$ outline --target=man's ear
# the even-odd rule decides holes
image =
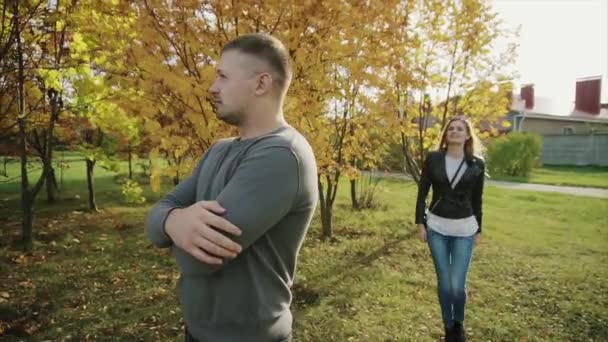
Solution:
[[[259,73],[256,84],[255,93],[257,95],[262,95],[271,91],[273,86],[273,81],[272,76],[269,72],[264,72],[260,74]]]

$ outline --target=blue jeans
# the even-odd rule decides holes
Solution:
[[[472,255],[475,239],[475,235],[465,237],[445,236],[431,229],[427,229],[427,241],[430,249],[436,272],[437,278],[437,290],[444,324],[445,328],[450,328],[454,325],[454,321],[464,323],[466,296],[466,279]]]

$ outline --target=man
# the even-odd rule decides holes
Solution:
[[[147,237],[158,247],[171,247],[181,273],[177,288],[178,297],[183,309],[186,326],[186,341],[234,341],[245,342],[290,341],[292,324],[290,288],[294,277],[297,256],[318,200],[316,165],[312,149],[304,137],[286,123],[282,111],[284,98],[291,80],[291,69],[287,51],[280,41],[266,34],[252,34],[238,37],[224,46],[217,70],[217,77],[210,90],[217,117],[239,129],[240,137],[220,141],[211,147],[196,166],[191,177],[183,181],[153,207],[148,216]]]

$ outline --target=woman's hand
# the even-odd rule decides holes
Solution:
[[[482,238],[481,233],[477,233],[475,236],[475,244],[477,244],[481,242],[482,240]]]
[[[422,243],[427,241],[427,237],[426,228],[423,224],[417,224],[417,227],[419,231],[419,237]]]

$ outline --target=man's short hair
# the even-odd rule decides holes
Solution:
[[[274,72],[273,81],[276,81],[277,87],[281,94],[285,93],[290,83],[292,75],[291,65],[288,52],[283,43],[269,34],[256,33],[239,36],[226,44],[222,49],[222,54],[227,51],[231,50],[235,50],[252,55],[267,63]]]

